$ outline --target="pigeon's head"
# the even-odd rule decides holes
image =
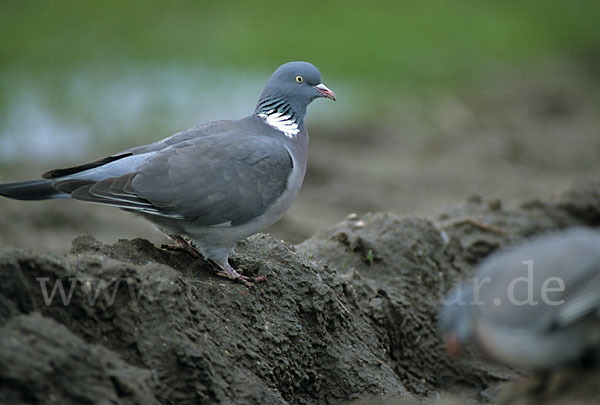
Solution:
[[[313,100],[320,97],[324,97],[332,100],[336,100],[335,94],[321,82],[321,76],[319,70],[313,65],[307,62],[289,62],[279,67],[270,77],[261,95],[259,102],[259,107],[268,103],[273,100],[284,100],[293,109],[295,113],[304,116],[306,108]]]
[[[447,352],[452,356],[458,356],[463,346],[472,340],[473,330],[473,326],[471,314],[471,292],[469,285],[465,284],[451,292],[445,299],[445,304],[441,310],[439,316],[439,327],[443,337]]]

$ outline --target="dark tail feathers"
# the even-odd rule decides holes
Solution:
[[[62,193],[52,186],[52,180],[35,180],[33,181],[18,182],[12,183],[0,184],[0,196],[21,200],[40,200],[60,198],[69,198],[67,194]]]

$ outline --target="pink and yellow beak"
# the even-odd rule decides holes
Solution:
[[[336,98],[335,93],[324,85],[324,84],[321,83],[313,87],[321,93],[323,97],[330,99],[334,101],[336,100]]]

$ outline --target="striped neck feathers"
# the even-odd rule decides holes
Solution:
[[[277,97],[260,100],[255,110],[255,114],[259,117],[263,119],[265,123],[278,130],[283,133],[286,137],[293,138],[297,136],[300,131],[302,120],[292,107],[284,97]]]

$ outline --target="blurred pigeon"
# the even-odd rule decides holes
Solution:
[[[486,358],[508,366],[545,370],[578,359],[586,353],[600,350],[600,232],[582,228],[575,228],[562,232],[539,237],[514,248],[495,254],[483,261],[477,268],[474,276],[448,295],[440,314],[440,323],[449,354],[459,354],[461,345],[471,342]]]
[[[67,198],[114,206],[139,215],[152,222],[156,228],[174,240],[178,246],[212,261],[221,268],[217,275],[246,282],[262,281],[264,277],[253,279],[239,274],[227,261],[237,242],[274,224],[289,208],[299,192],[306,171],[308,136],[304,122],[307,106],[315,99],[321,97],[335,100],[335,94],[322,83],[319,70],[308,62],[290,62],[279,67],[268,80],[253,114],[238,121],[217,121],[204,124],[151,144],[132,148],[100,160],[70,168],[52,170],[43,175],[44,180],[0,184],[0,195],[19,200],[35,200]]]

